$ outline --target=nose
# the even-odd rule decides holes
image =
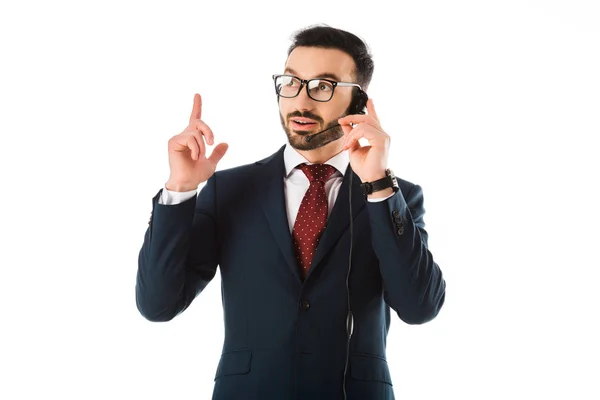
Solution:
[[[299,109],[305,110],[314,108],[315,106],[316,101],[309,97],[307,90],[306,84],[302,86],[302,87],[299,94],[294,98],[291,100],[294,100],[294,105]]]

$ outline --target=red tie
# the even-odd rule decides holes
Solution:
[[[326,164],[301,164],[297,168],[301,169],[310,181],[310,185],[301,203],[295,222],[292,234],[297,258],[299,262],[301,275],[303,279],[307,276],[314,254],[321,236],[325,228],[328,212],[328,206],[327,197],[324,188],[325,181],[335,172],[335,168]]]

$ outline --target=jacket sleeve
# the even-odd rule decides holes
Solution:
[[[372,245],[379,262],[379,267],[384,287],[384,300],[396,312],[400,319],[409,324],[423,324],[435,318],[444,304],[446,284],[441,271],[428,248],[428,235],[425,229],[424,216],[425,212],[422,188],[418,185],[414,185],[405,197],[401,190],[385,201],[377,203],[367,202],[372,234]]]
[[[218,263],[218,247],[215,198],[216,174],[213,174],[199,194],[181,203],[173,205],[163,205],[158,202],[163,188],[152,200],[153,207],[150,220],[139,255],[135,291],[137,309],[146,319],[157,322],[170,320],[185,310],[215,276]]]

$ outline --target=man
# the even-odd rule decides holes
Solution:
[[[436,317],[445,300],[445,281],[426,244],[422,187],[394,177],[388,167],[390,136],[383,130],[371,99],[366,102],[367,114],[361,114],[374,66],[365,44],[351,33],[328,27],[313,27],[297,33],[282,74],[274,76],[281,121],[289,143],[269,157],[255,163],[215,172],[216,166],[229,146],[221,142],[207,159],[205,142],[214,145],[214,134],[201,118],[201,97],[196,94],[188,128],[168,141],[170,176],[164,187],[153,199],[153,211],[140,253],[136,289],[136,303],[141,314],[150,321],[167,321],[184,311],[213,278],[219,265],[221,275],[225,333],[222,355],[215,376],[213,399],[311,399],[395,399],[386,358],[386,339],[390,322],[390,308],[407,324],[422,324]],[[195,192],[201,182],[206,182],[196,199]],[[370,144],[362,147],[358,139],[365,138]]]

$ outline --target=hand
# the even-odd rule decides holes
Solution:
[[[212,130],[201,120],[202,104],[201,96],[195,93],[193,107],[188,126],[183,132],[171,138],[168,142],[168,149],[170,172],[170,176],[166,185],[167,189],[181,192],[196,189],[200,183],[208,180],[215,172],[217,164],[227,151],[228,143],[221,143],[214,148],[210,157],[206,159],[206,148],[205,139],[209,145],[214,145],[214,136]]]
[[[373,101],[370,97],[367,102],[367,115],[349,115],[337,120],[341,125],[345,135],[343,149],[349,151],[350,163],[353,170],[360,178],[362,182],[371,182],[386,177],[385,171],[387,167],[389,150],[391,137],[383,131],[373,105]],[[363,137],[370,143],[366,146],[361,146],[359,139]],[[350,124],[357,124],[353,129]]]

